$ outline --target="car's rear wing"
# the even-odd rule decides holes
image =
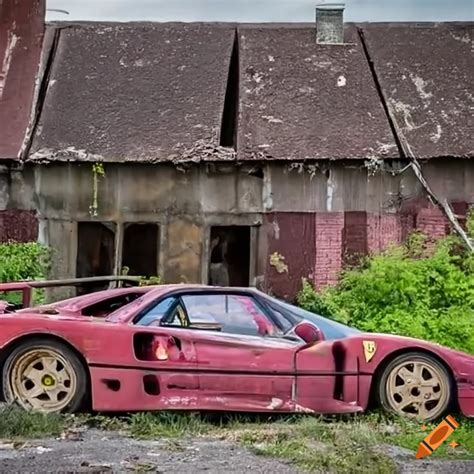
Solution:
[[[140,286],[141,277],[127,276],[101,276],[97,277],[92,277],[56,280],[28,281],[5,283],[0,283],[0,313],[2,306],[2,294],[10,292],[22,292],[22,298],[21,307],[25,308],[31,306],[32,294],[33,289],[38,289],[60,287],[75,287],[87,284],[96,283],[109,283],[109,288],[123,286]]]

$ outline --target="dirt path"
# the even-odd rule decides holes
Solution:
[[[210,473],[296,473],[302,472],[285,462],[255,455],[244,448],[226,441],[209,438],[151,441],[136,440],[114,432],[107,432],[91,429],[74,435],[69,439],[48,439],[31,441],[25,444],[19,443],[0,442],[0,472],[7,473],[96,472],[134,472],[191,473],[201,472]],[[387,447],[383,449],[394,458],[403,474],[413,473],[435,473],[466,474],[474,472],[474,461],[412,461],[413,453],[400,448]]]
[[[430,473],[437,474],[447,473],[452,474],[470,474],[474,473],[474,461],[454,461],[430,459],[415,460],[412,451],[402,448],[394,446],[383,446],[382,449],[384,453],[389,455],[397,463],[399,470],[399,474],[416,474],[421,473],[426,474]]]
[[[280,461],[257,456],[242,448],[225,441],[201,438],[175,441],[148,441],[136,440],[114,433],[89,430],[81,434],[81,440],[58,440],[52,439],[30,442],[20,449],[10,446],[0,447],[0,472],[40,473],[45,472],[102,472],[145,471],[169,473],[193,473],[197,472],[216,473],[258,472],[267,473],[298,473],[298,470]]]

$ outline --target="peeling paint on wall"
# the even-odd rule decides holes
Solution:
[[[327,187],[327,192],[326,207],[328,212],[331,212],[333,208],[333,200],[335,188],[335,183],[333,180],[332,174],[331,170],[328,170]]]
[[[270,265],[275,268],[276,271],[281,274],[284,273],[288,273],[288,266],[285,262],[285,257],[282,255],[276,252],[274,252],[274,253],[270,255]]]
[[[273,206],[272,180],[271,175],[271,170],[269,166],[267,166],[264,171],[263,183],[262,194],[263,205],[265,210],[268,211],[272,210]]]
[[[7,207],[9,199],[9,177],[7,169],[5,173],[1,173],[1,170],[0,173],[0,211],[5,210]]]

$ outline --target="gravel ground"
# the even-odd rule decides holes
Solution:
[[[426,459],[417,460],[415,459],[412,451],[396,446],[382,446],[381,449],[386,454],[393,458],[398,465],[400,474],[414,474],[421,473],[426,474],[430,473],[437,474],[445,473],[456,474],[470,474],[474,473],[474,461],[452,461],[432,459]]]
[[[72,440],[60,440],[50,439],[30,442],[23,447],[4,444],[3,450],[0,443],[0,472],[10,473],[19,472],[24,473],[79,472],[105,472],[144,471],[170,473],[193,473],[197,472],[216,473],[258,472],[265,473],[298,473],[297,469],[283,462],[254,455],[245,449],[225,441],[201,438],[175,441],[145,441],[132,439],[115,433],[88,430],[80,435],[80,439]]]
[[[79,472],[127,472],[195,473],[199,472],[212,473],[299,473],[298,469],[282,461],[254,455],[246,449],[226,441],[209,438],[195,438],[175,440],[147,441],[132,439],[118,433],[90,429],[86,431],[73,433],[66,439],[50,439],[30,441],[25,443],[0,442],[0,473],[28,473]],[[393,457],[399,467],[399,472],[404,474],[431,473],[470,474],[474,472],[474,461],[463,461],[413,460],[413,452],[404,449],[390,446],[382,446],[383,451]]]

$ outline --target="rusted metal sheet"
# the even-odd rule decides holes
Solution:
[[[36,75],[39,65],[44,27],[45,0],[3,0],[0,6],[0,146],[0,159],[18,159],[32,114]]]
[[[369,53],[390,110],[396,118],[400,131],[406,138],[416,156],[420,158],[453,157],[472,157],[474,153],[474,117],[472,113],[474,102],[472,94],[473,85],[472,74],[473,68],[472,51],[473,31],[474,23],[430,23],[425,24],[372,24],[362,26]]]
[[[342,250],[344,263],[349,265],[358,262],[360,257],[367,254],[368,250],[368,230],[367,213],[363,211],[344,212],[343,248]]]
[[[37,241],[38,233],[38,221],[36,217],[35,212],[31,211],[15,210],[5,210],[0,212],[0,242],[14,241],[21,242]]]
[[[268,248],[266,268],[266,284],[272,293],[286,299],[293,300],[301,288],[302,278],[312,279],[316,260],[315,255],[315,213],[298,213],[278,213],[266,214],[264,227],[266,230],[268,242]]]
[[[241,83],[241,114],[239,122],[239,159],[301,160],[306,159],[386,158],[398,156],[397,148],[368,66],[356,28],[352,25],[346,27],[346,45],[316,45],[314,26],[294,25],[286,26],[276,25],[266,26],[256,25],[239,28]]]
[[[43,110],[39,124],[40,132],[34,138],[30,159],[38,161],[58,160],[79,161],[133,161],[137,162],[188,161],[203,159],[234,159],[232,151],[219,149],[219,137],[229,65],[235,32],[232,25],[170,24],[85,24],[62,25]]]

